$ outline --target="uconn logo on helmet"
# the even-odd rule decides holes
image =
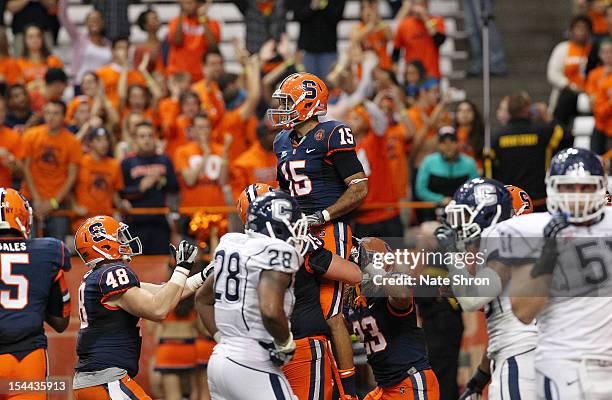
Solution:
[[[492,184],[484,183],[474,187],[474,196],[476,204],[485,206],[496,205],[498,202],[498,198],[496,192],[496,188]]]
[[[271,202],[271,214],[272,218],[280,222],[284,220],[290,220],[292,213],[293,208],[291,204],[288,200],[284,199],[276,199]]]

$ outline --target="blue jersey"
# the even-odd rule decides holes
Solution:
[[[277,178],[282,189],[289,191],[292,196],[296,198],[303,212],[307,214],[322,210],[335,203],[345,191],[347,187],[332,160],[331,156],[335,153],[342,151],[355,151],[355,142],[350,128],[339,122],[334,120],[320,123],[300,140],[297,137],[295,130],[283,130],[277,136],[274,143],[274,151],[277,157]]]
[[[52,238],[38,238],[29,240],[23,239],[0,239],[0,354],[13,353],[27,353],[39,348],[47,348],[47,339],[44,332],[44,322],[48,314],[56,315],[50,312],[51,302],[56,301],[52,297],[52,288],[62,270],[66,271],[70,270],[70,255],[63,242]]]
[[[77,349],[78,361],[75,369],[80,372],[89,372],[98,371],[113,367],[125,369],[130,376],[134,377],[138,372],[138,366],[141,349],[141,340],[140,331],[138,326],[139,318],[119,308],[103,303],[110,297],[124,292],[133,287],[140,286],[139,279],[129,266],[120,262],[115,262],[96,267],[85,274],[79,288],[79,314],[81,325],[77,342]]]
[[[352,325],[354,332],[365,346],[368,362],[372,368],[376,380],[379,386],[386,387],[395,385],[416,372],[431,368],[428,361],[425,339],[421,328],[417,326],[416,314],[413,309],[407,312],[393,308],[386,297],[373,297],[367,299],[367,307],[357,307],[349,309],[347,318]]]

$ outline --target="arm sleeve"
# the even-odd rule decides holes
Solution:
[[[388,120],[382,110],[374,103],[370,101],[365,101],[364,105],[370,117],[372,130],[376,136],[381,137],[386,133],[388,126]]]
[[[59,270],[57,275],[52,284],[50,291],[47,305],[46,314],[57,317],[66,318],[70,316],[71,307],[70,300],[70,294],[67,287],[63,270]]]
[[[421,163],[421,166],[418,170],[416,181],[416,193],[419,199],[423,201],[428,201],[437,203],[441,202],[444,198],[442,194],[435,193],[429,190],[428,185],[430,175],[430,171],[429,166],[430,162],[426,162],[427,160]]]
[[[62,26],[66,31],[70,37],[73,42],[79,41],[78,31],[75,24],[69,18],[67,9],[68,7],[68,0],[60,0],[58,7],[58,18]]]
[[[569,81],[564,72],[564,60],[567,53],[568,46],[568,42],[562,42],[557,45],[553,50],[548,62],[547,69],[547,78],[550,84],[555,87],[561,89],[568,85]]]
[[[124,292],[133,287],[140,287],[140,283],[138,278],[134,272],[130,268],[125,265],[112,265],[102,272],[99,283],[99,288],[102,295],[101,302],[103,302],[110,297]]]
[[[304,265],[307,271],[312,274],[320,276],[325,274],[330,266],[332,261],[333,255],[330,251],[322,247],[321,247],[306,256]]]
[[[335,168],[339,176],[343,179],[345,179],[356,174],[364,171],[363,166],[359,160],[354,149],[350,151],[342,151],[334,153],[330,156],[331,161]]]

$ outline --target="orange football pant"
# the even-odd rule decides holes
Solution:
[[[440,396],[437,378],[432,370],[427,370],[421,371],[408,377],[401,382],[391,387],[377,387],[366,396],[363,400],[418,400],[424,398],[431,400],[439,400]]]
[[[289,363],[283,367],[283,372],[287,379],[294,393],[299,400],[330,400],[332,395],[332,380],[331,367],[329,363],[330,358],[327,353],[327,339],[323,336],[314,336],[295,340],[296,346],[296,350],[294,356]]]
[[[45,349],[40,348],[31,352],[19,361],[16,357],[11,354],[0,354],[0,379],[7,381],[21,381],[44,382],[47,377],[47,357]],[[8,394],[0,394],[0,400],[46,400],[46,392],[39,391],[35,392]]]
[[[106,384],[79,389],[73,390],[74,398],[76,400],[111,400],[111,398],[127,398],[137,400],[152,400],[136,382],[128,376],[126,376],[120,380],[113,381]]]

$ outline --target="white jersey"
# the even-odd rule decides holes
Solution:
[[[258,342],[272,343],[273,339],[264,326],[262,320],[257,289],[260,279],[260,275],[263,270],[271,270],[294,274],[303,262],[303,258],[297,253],[294,247],[283,241],[260,234],[250,232],[245,234],[239,233],[228,233],[222,237],[216,250],[214,263],[215,321],[221,335],[221,341],[216,350],[237,360],[258,361],[269,361],[269,353]],[[284,307],[286,315],[290,316],[294,304],[293,281],[285,292]]]
[[[581,360],[585,358],[612,359],[612,208],[606,208],[602,220],[592,226],[571,225],[561,231],[558,236],[558,246],[559,254],[551,285],[548,303],[538,317],[539,336],[536,351],[536,364],[554,359]],[[501,241],[500,256],[507,259],[520,259],[534,261],[540,256],[543,243],[543,230],[552,217],[547,213],[536,213],[505,221],[497,226],[497,230],[507,239]]]
[[[489,360],[503,359],[535,349],[538,331],[535,322],[528,324],[524,324],[516,318],[512,311],[509,292],[509,283],[502,289],[502,293],[485,306],[485,312],[489,339],[487,353]],[[480,252],[484,253],[485,260],[494,259],[499,255],[499,237],[495,228],[488,228],[482,231],[480,246]]]

